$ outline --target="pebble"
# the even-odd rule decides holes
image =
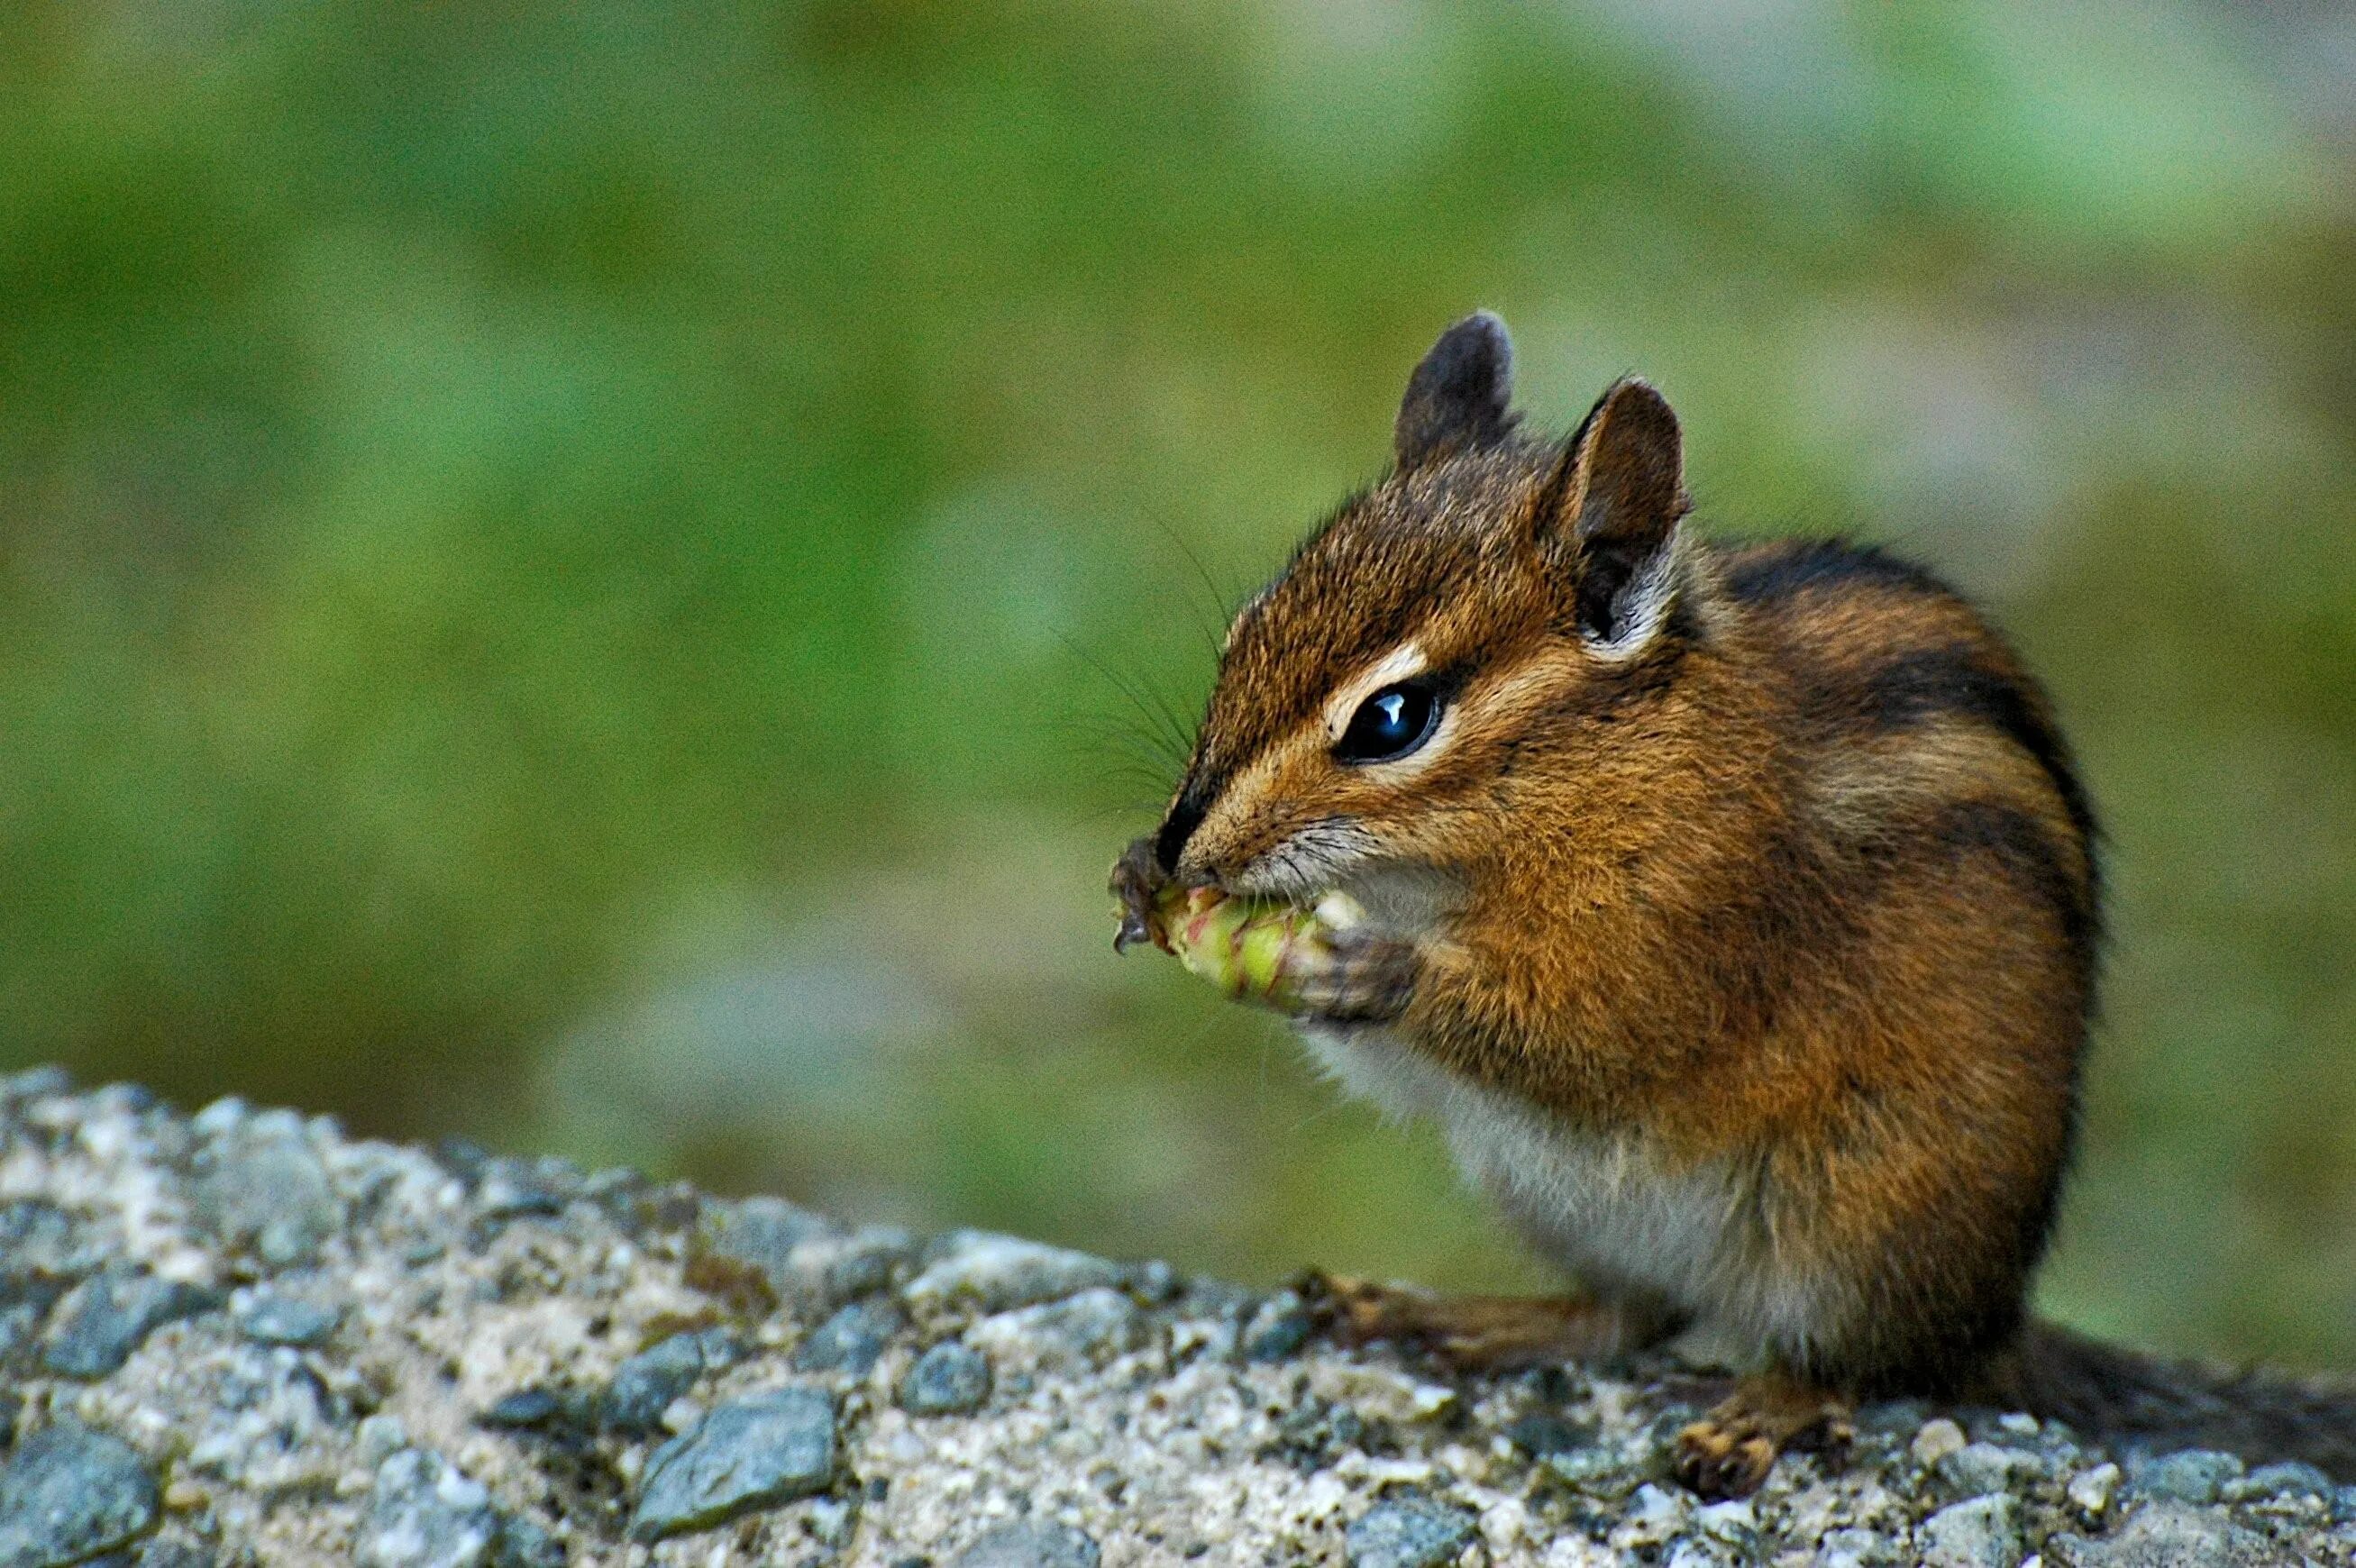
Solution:
[[[1503,1435],[1518,1450],[1535,1459],[1576,1453],[1592,1444],[1593,1435],[1556,1415],[1536,1412],[1518,1418],[1505,1427]]]
[[[140,1267],[113,1264],[70,1292],[60,1306],[43,1350],[42,1365],[58,1375],[86,1379],[101,1378],[119,1370],[148,1335],[162,1325],[220,1306],[220,1294],[183,1283],[166,1281]]]
[[[1297,1354],[1309,1341],[1314,1328],[1314,1317],[1300,1296],[1286,1290],[1262,1302],[1243,1328],[1240,1351],[1247,1361],[1266,1363],[1284,1360]]]
[[[926,1415],[968,1413],[981,1408],[991,1392],[992,1378],[989,1360],[979,1352],[957,1340],[945,1340],[926,1350],[902,1378],[897,1392],[899,1403],[912,1413]]]
[[[412,1448],[392,1455],[378,1467],[371,1503],[355,1541],[355,1560],[365,1568],[480,1568],[490,1562],[500,1533],[500,1520],[485,1488],[433,1452]]]
[[[951,1561],[951,1568],[1098,1568],[1100,1553],[1098,1544],[1087,1533],[1071,1526],[1031,1520],[1003,1522],[986,1530]]]
[[[2134,1464],[2128,1474],[2135,1490],[2147,1498],[2206,1505],[2217,1500],[2225,1484],[2243,1476],[2244,1463],[2235,1456],[2213,1450],[2188,1449]]]
[[[0,1280],[5,1280],[14,1291],[24,1292],[41,1282],[77,1279],[99,1268],[105,1254],[94,1237],[76,1224],[70,1215],[54,1204],[37,1200],[20,1200],[0,1205]]]
[[[811,1259],[799,1254],[805,1246],[836,1234],[836,1228],[822,1217],[780,1199],[755,1196],[729,1203],[711,1203],[702,1207],[694,1249],[699,1259],[715,1260],[750,1273],[763,1283],[776,1304],[787,1307],[806,1306],[823,1290],[823,1270],[811,1267]]]
[[[1957,1495],[1971,1497],[2011,1489],[2022,1481],[2039,1476],[2045,1467],[2038,1455],[1987,1442],[1974,1442],[1937,1461],[1936,1467],[1941,1476],[1953,1485]]]
[[[619,1433],[644,1434],[660,1429],[664,1411],[688,1392],[704,1372],[705,1360],[702,1335],[692,1332],[675,1334],[622,1362],[597,1403],[601,1425]]]
[[[218,1568],[220,1558],[212,1549],[203,1544],[184,1540],[170,1540],[158,1537],[145,1543],[135,1555],[136,1568]],[[112,1568],[124,1560],[122,1555],[96,1560],[93,1568]]]
[[[583,1174],[571,1162],[553,1157],[532,1160],[510,1157],[493,1157],[483,1161],[477,1172],[476,1201],[485,1218],[498,1220],[529,1215],[550,1216],[560,1214],[568,1201],[583,1190]]]
[[[2227,1517],[2178,1502],[2158,1500],[2137,1509],[2114,1536],[2094,1540],[2066,1533],[2049,1538],[2045,1554],[2060,1568],[2278,1568],[2298,1562],[2264,1536],[2233,1523]]]
[[[57,1064],[43,1064],[0,1077],[0,1104],[10,1106],[37,1099],[71,1093],[73,1086],[72,1075]]]
[[[394,1453],[409,1445],[409,1438],[405,1425],[399,1417],[389,1413],[378,1413],[365,1417],[359,1422],[356,1434],[356,1451],[361,1463],[375,1467]]]
[[[477,1418],[484,1426],[509,1429],[529,1429],[551,1424],[565,1413],[565,1402],[554,1392],[542,1386],[532,1386],[501,1395]]]
[[[905,1328],[905,1319],[896,1307],[886,1302],[863,1301],[843,1307],[803,1340],[794,1352],[793,1366],[806,1371],[838,1371],[862,1378],[871,1371],[894,1335]]]
[[[1944,1508],[1925,1520],[1917,1532],[1917,1548],[1923,1568],[2016,1568],[2025,1549],[2019,1499],[2007,1493],[1978,1497]]]
[[[755,1395],[717,1407],[691,1432],[666,1444],[648,1459],[629,1531],[635,1540],[650,1542],[680,1533],[711,1528],[750,1511],[820,1491],[831,1482],[836,1469],[836,1413],[833,1397],[820,1390],[797,1386]]]
[[[194,1216],[228,1249],[249,1250],[267,1264],[281,1266],[316,1263],[325,1242],[343,1225],[343,1212],[323,1165],[300,1119],[289,1112],[274,1111],[220,1120],[220,1132],[199,1153],[192,1194]]]
[[[1085,1289],[1066,1298],[991,1316],[971,1329],[971,1339],[1002,1358],[1066,1373],[1084,1373],[1097,1360],[1134,1349],[1143,1337],[1141,1310],[1122,1291],[1099,1286]]]
[[[958,1306],[970,1306],[983,1312],[997,1312],[1063,1298],[1090,1288],[1119,1286],[1126,1272],[1111,1261],[1070,1250],[992,1232],[960,1231],[949,1233],[937,1243],[926,1265],[904,1288],[903,1296],[919,1313],[936,1312]]]
[[[894,1227],[869,1226],[846,1233],[831,1233],[805,1243],[791,1253],[791,1270],[787,1282],[800,1305],[822,1310],[882,1290],[889,1285],[895,1271],[915,1257],[915,1244],[908,1232]]]
[[[1643,1479],[1643,1465],[1632,1456],[1609,1446],[1588,1445],[1547,1454],[1543,1462],[1548,1473],[1578,1490],[1608,1499],[1626,1497]]]
[[[561,1541],[535,1522],[511,1515],[501,1520],[499,1535],[494,1550],[493,1568],[567,1568],[569,1556]]]
[[[1820,1545],[1815,1568],[1871,1568],[1893,1560],[1885,1538],[1867,1530],[1846,1528],[1826,1531]]]
[[[154,1528],[159,1517],[160,1500],[156,1479],[134,1449],[114,1435],[65,1420],[26,1439],[0,1467],[0,1568],[60,1568],[124,1545]]]
[[[1967,1440],[1961,1427],[1950,1418],[1939,1417],[1925,1423],[1913,1438],[1910,1450],[1916,1462],[1931,1467],[1949,1455],[1961,1452],[1967,1445]]]
[[[2099,1520],[2108,1509],[2123,1476],[2120,1467],[2115,1463],[2106,1462],[2075,1475],[2067,1485],[2066,1495],[2071,1505],[2090,1520]]]
[[[1395,1494],[1377,1503],[1349,1526],[1345,1533],[1346,1555],[1351,1568],[1438,1568],[1451,1562],[1477,1535],[1477,1521],[1469,1511],[1412,1493]]]
[[[2222,1491],[2227,1501],[2244,1501],[2269,1498],[2311,1499],[2329,1505],[2334,1498],[2335,1485],[2330,1477],[2314,1465],[2296,1461],[2267,1464],[2225,1485]]]
[[[305,1298],[268,1285],[240,1291],[232,1306],[232,1318],[240,1333],[260,1343],[304,1348],[314,1347],[326,1341],[342,1321],[343,1308]]]

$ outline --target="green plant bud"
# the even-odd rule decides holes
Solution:
[[[1233,897],[1209,888],[1163,888],[1154,900],[1153,916],[1162,944],[1192,973],[1220,987],[1231,997],[1288,1013],[1301,1010],[1302,976],[1331,956],[1333,934],[1364,919],[1362,910],[1344,894],[1329,894],[1312,908],[1265,899]]]

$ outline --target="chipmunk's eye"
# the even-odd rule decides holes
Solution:
[[[1413,752],[1428,740],[1437,724],[1441,704],[1430,686],[1414,680],[1381,688],[1360,704],[1333,749],[1335,757],[1344,763],[1360,763],[1393,761]]]

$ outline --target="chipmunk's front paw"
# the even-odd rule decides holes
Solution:
[[[1847,1401],[1789,1378],[1746,1379],[1725,1402],[1679,1432],[1673,1468],[1679,1481],[1706,1500],[1716,1501],[1748,1497],[1764,1482],[1781,1451],[1810,1451],[1839,1456],[1854,1438]]]
[[[1168,880],[1156,859],[1153,836],[1148,835],[1133,840],[1112,868],[1108,890],[1119,903],[1119,921],[1113,944],[1117,955],[1135,943],[1150,941],[1167,949],[1168,942],[1155,908],[1156,901]]]
[[[1291,974],[1298,1002],[1294,1010],[1303,1018],[1339,1022],[1381,1022],[1398,1018],[1412,998],[1421,966],[1420,955],[1412,944],[1361,930],[1333,932],[1319,948],[1295,955]]]

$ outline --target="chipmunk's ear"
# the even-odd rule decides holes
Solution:
[[[1623,657],[1641,649],[1665,619],[1677,590],[1674,550],[1677,523],[1691,507],[1683,485],[1681,434],[1676,416],[1662,395],[1645,381],[1629,377],[1608,388],[1577,432],[1540,498],[1534,523],[1539,544],[1549,553],[1566,560],[1576,573],[1575,609],[1580,630],[1601,653]]]
[[[1410,377],[1395,424],[1394,445],[1398,467],[1402,473],[1447,453],[1489,447],[1504,438],[1514,423],[1509,409],[1512,372],[1512,346],[1503,322],[1492,313],[1480,310],[1447,328]]]

